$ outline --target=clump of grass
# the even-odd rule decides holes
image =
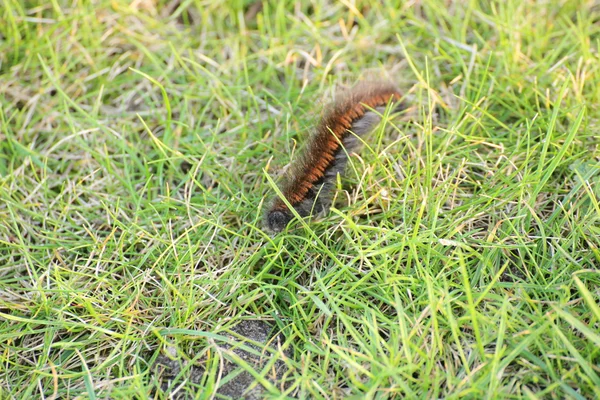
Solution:
[[[599,69],[600,9],[585,1],[453,3],[431,0],[419,2],[314,2],[296,5],[283,2],[120,1],[38,3],[2,0],[0,8],[0,217],[0,387],[3,398],[142,398],[167,396],[152,364],[163,355],[205,367],[202,378],[176,377],[169,390],[207,399],[227,380],[219,374],[222,358],[251,374],[267,394],[313,398],[373,397],[600,398],[600,289],[600,202]],[[335,206],[328,215],[272,238],[260,229],[265,195],[272,192],[271,175],[276,177],[304,139],[333,86],[375,73],[386,74],[405,88],[411,109],[404,116],[384,123],[341,181]],[[261,343],[271,363],[258,371],[222,346],[237,346],[229,336],[241,320],[269,321],[282,343]],[[275,363],[285,363],[284,382],[271,382],[269,372]]]

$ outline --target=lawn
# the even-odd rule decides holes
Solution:
[[[521,398],[600,399],[600,7],[593,1],[557,0],[540,1],[348,0],[334,1],[92,0],[0,0],[0,399],[293,398],[317,399],[368,398]],[[404,94],[405,112],[385,116],[337,183],[334,206],[328,213],[293,223],[277,236],[265,231],[262,217],[289,162],[297,157],[327,103],[356,81],[383,78],[396,82]]]

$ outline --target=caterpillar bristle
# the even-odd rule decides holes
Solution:
[[[281,191],[286,200],[297,212],[302,217],[328,209],[331,201],[331,193],[335,185],[336,176],[343,173],[347,163],[347,154],[357,149],[360,141],[356,138],[368,134],[380,121],[380,116],[390,102],[399,103],[393,111],[399,111],[401,94],[394,84],[387,82],[362,82],[342,95],[331,105],[325,111],[313,134],[310,138],[301,156],[294,162],[281,187]],[[267,212],[265,219],[267,228],[274,232],[281,232],[293,218],[293,214],[281,198],[276,197]]]

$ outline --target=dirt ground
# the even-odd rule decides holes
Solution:
[[[260,355],[254,354],[227,343],[216,343],[220,349],[216,349],[222,356],[220,367],[218,371],[220,375],[218,388],[214,394],[216,398],[246,399],[251,400],[264,398],[265,388],[254,380],[252,374],[242,369],[240,373],[240,366],[229,360],[225,354],[232,352],[256,371],[260,373],[269,361],[271,353],[258,346],[233,335],[224,335],[237,343],[242,343],[246,346],[257,351]],[[165,355],[160,355],[156,361],[154,371],[164,393],[170,398],[181,400],[195,398],[193,386],[198,385],[205,379],[206,369],[202,362],[190,366],[187,362]],[[281,338],[272,338],[273,326],[267,322],[260,320],[243,320],[231,330],[237,334],[252,341],[275,348]],[[266,379],[278,388],[282,387],[286,368],[285,363],[278,359],[265,375]],[[175,378],[183,371],[182,377]],[[190,381],[193,385],[185,384]]]

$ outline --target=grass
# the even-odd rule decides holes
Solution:
[[[219,369],[224,359],[253,374],[272,397],[324,398],[600,398],[600,9],[591,1],[406,2],[394,1],[263,1],[262,8],[248,1],[157,0],[37,1],[0,0],[0,398],[167,398],[152,365],[161,354],[205,366],[206,372],[195,382],[180,374],[170,387],[200,398],[209,398],[221,383]],[[407,94],[408,112],[381,125],[341,181],[331,213],[272,237],[262,231],[261,218],[273,183],[303,141],[334,88],[372,74],[394,78]],[[258,370],[222,345],[244,342],[231,331],[241,320],[266,320],[283,339],[278,345],[260,345],[264,357],[285,363],[284,383],[267,381],[270,365]]]

